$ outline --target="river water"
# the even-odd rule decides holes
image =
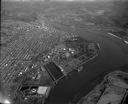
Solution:
[[[48,99],[47,100],[47,104],[65,104],[72,100],[77,94],[81,96],[83,94],[81,93],[86,94],[99,83],[103,78],[105,74],[112,71],[121,66],[128,64],[128,46],[123,43],[120,39],[110,36],[105,32],[93,29],[94,30],[79,29],[74,30],[82,37],[86,39],[94,41],[99,43],[100,44],[100,48],[99,55],[94,59],[84,64],[84,70],[80,72],[73,72],[70,76],[66,78],[62,81],[57,84],[52,90]],[[78,97],[78,95],[76,99],[80,98]]]

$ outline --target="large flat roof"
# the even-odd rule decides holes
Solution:
[[[61,72],[61,70],[54,62],[50,62],[45,65],[44,66],[50,75],[53,79],[55,81],[59,79],[65,75]]]

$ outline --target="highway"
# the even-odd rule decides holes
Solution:
[[[84,70],[78,73],[76,72],[74,73],[63,81],[59,83],[58,84],[52,91],[48,99],[47,104],[64,104],[72,100],[72,98],[76,96],[76,95],[83,91],[84,92],[87,94],[91,89],[94,86],[100,81],[106,73],[112,71],[121,66],[128,64],[128,45],[124,44],[121,40],[115,37],[108,35],[107,32],[100,31],[95,29],[86,30],[86,28],[81,29],[77,28],[76,30],[75,28],[76,33],[77,33],[84,38],[90,40],[94,41],[99,43],[100,47],[100,51],[98,57],[97,57],[93,60],[90,61],[84,65]],[[94,83],[92,82],[96,79],[100,80],[95,82],[98,82],[96,83]],[[98,79],[99,76],[100,78]],[[87,87],[89,86],[90,88]],[[95,28],[94,26],[93,28]]]

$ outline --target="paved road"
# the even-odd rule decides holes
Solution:
[[[61,102],[66,102],[72,99],[72,97],[80,91],[84,87],[84,91],[88,92],[88,88],[84,86],[87,85],[88,86],[92,81],[93,80],[101,74],[102,76],[102,73],[111,71],[116,68],[126,64],[128,64],[128,45],[125,45],[120,39],[110,36],[106,33],[101,31],[91,30],[81,29],[77,29],[76,32],[77,33],[81,36],[86,39],[92,40],[99,43],[100,45],[100,52],[98,57],[93,60],[92,60],[84,65],[84,70],[78,73],[73,73],[70,77],[66,79],[62,82],[57,85],[53,90],[50,95],[48,100],[48,104],[65,104]]]

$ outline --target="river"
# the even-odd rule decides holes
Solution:
[[[103,79],[104,75],[109,72],[112,71],[121,66],[128,64],[128,46],[126,45],[119,39],[108,35],[107,32],[101,31],[94,29],[89,30],[85,29],[76,29],[75,31],[82,37],[88,40],[91,40],[99,43],[100,45],[100,49],[98,57],[84,64],[84,70],[83,70],[80,72],[74,72],[67,78],[57,84],[58,85],[54,87],[51,92],[48,99],[47,100],[47,104],[65,104],[73,99],[73,97],[81,92],[82,89],[85,95],[86,94]],[[93,82],[94,80],[94,84]]]

